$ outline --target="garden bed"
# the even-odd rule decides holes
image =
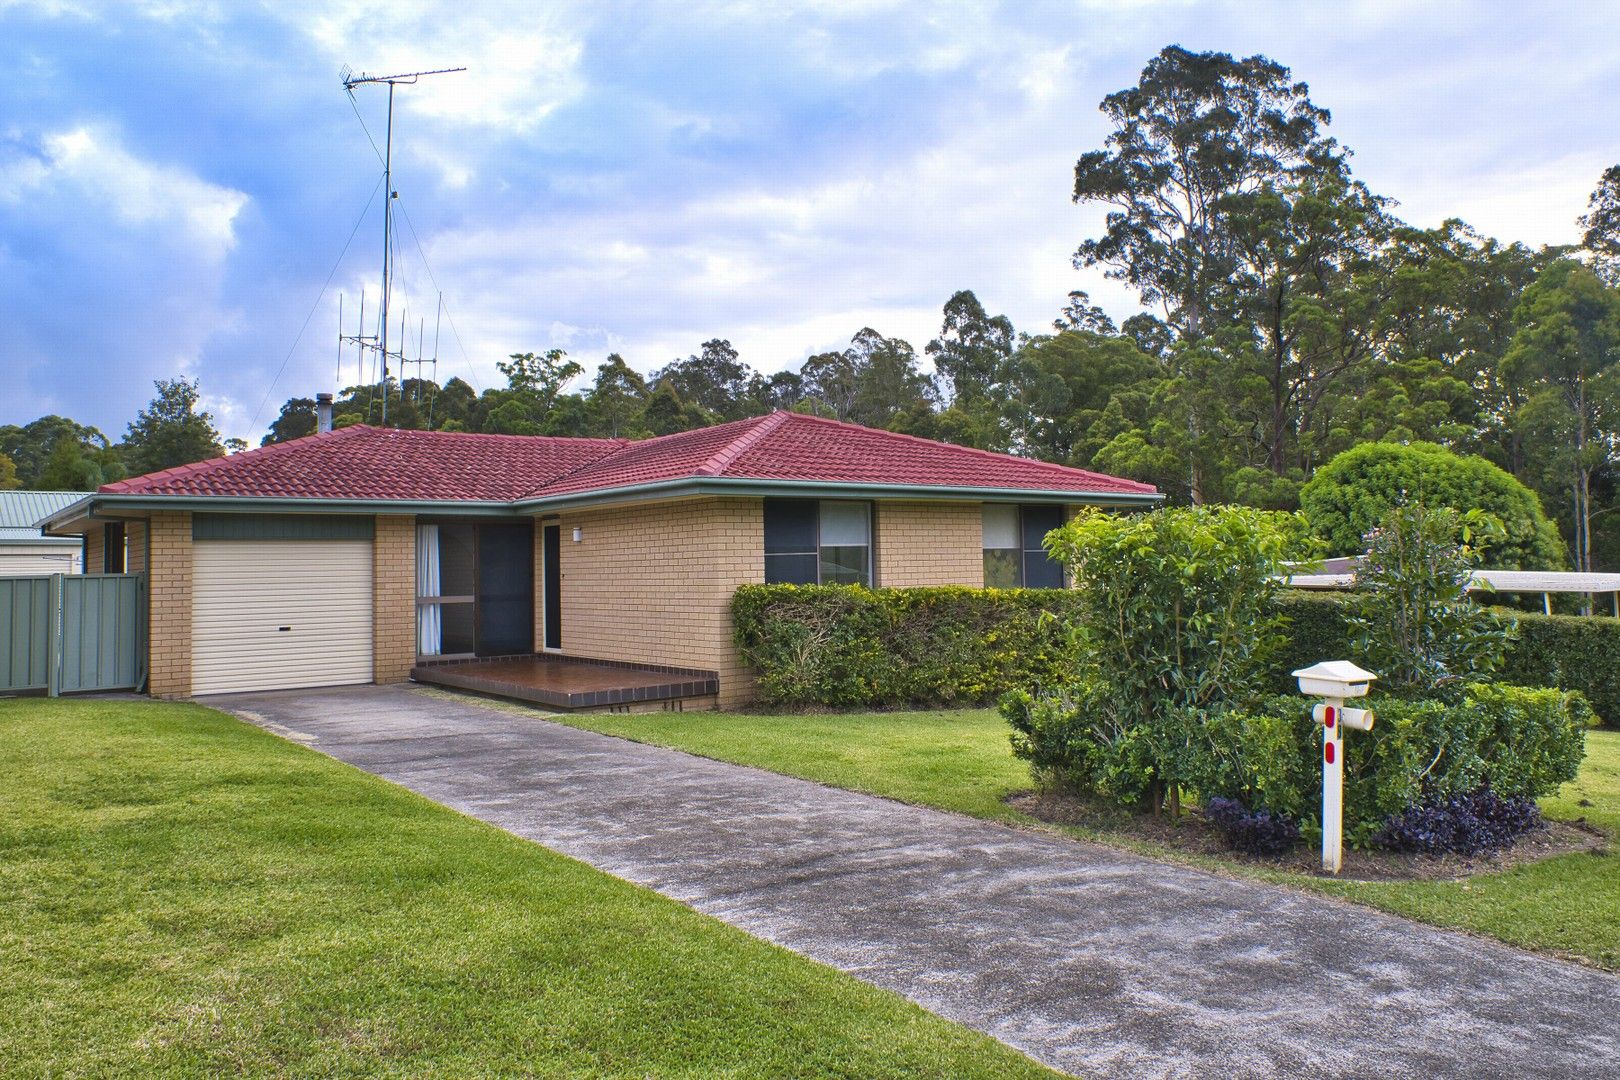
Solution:
[[[1179,853],[1331,879],[1321,868],[1319,849],[1302,843],[1284,855],[1272,857],[1252,855],[1232,850],[1196,806],[1184,808],[1180,819],[1131,812],[1079,796],[1050,790],[1014,792],[1004,800],[1010,808],[1046,823],[1081,829],[1123,840],[1149,843]],[[1370,849],[1346,849],[1339,880],[1367,882],[1458,881],[1480,875],[1495,874],[1551,858],[1585,852],[1607,854],[1608,835],[1582,821],[1550,821],[1520,838],[1509,849],[1470,856],[1435,856]]]

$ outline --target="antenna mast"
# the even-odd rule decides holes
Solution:
[[[393,232],[392,203],[399,195],[392,187],[391,168],[392,125],[395,87],[401,85],[413,85],[422,77],[436,74],[464,72],[464,67],[388,75],[371,75],[363,72],[354,74],[346,65],[340,73],[342,85],[352,98],[356,87],[368,84],[380,84],[388,86],[388,100],[384,158],[384,224],[380,330],[377,338],[370,339],[358,334],[351,339],[362,351],[368,347],[377,349],[381,365],[382,425],[387,424],[388,380],[388,322],[392,280],[392,236]],[[406,361],[403,320],[398,354],[402,377]]]

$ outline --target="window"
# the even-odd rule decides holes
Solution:
[[[1064,583],[1061,565],[1048,557],[1042,542],[1046,534],[1063,524],[1063,508],[1056,506],[1017,506],[1002,504],[985,504],[983,508],[983,551],[985,586],[992,588],[1062,588]]]
[[[127,560],[126,537],[126,527],[122,522],[104,524],[103,531],[103,572],[109,574],[122,574],[126,572]]]
[[[764,515],[766,583],[871,585],[871,506],[867,502],[766,499]]]
[[[418,654],[425,656],[472,655],[476,650],[475,611],[474,527],[470,525],[444,524],[424,524],[417,527],[417,590]]]

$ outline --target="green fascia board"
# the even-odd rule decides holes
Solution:
[[[1012,488],[982,488],[729,478],[684,478],[552,497],[543,496],[516,502],[517,509],[529,512],[573,509],[618,503],[701,496],[768,497],[799,497],[933,501],[1009,502],[1036,504],[1085,505],[1124,507],[1153,506],[1165,498],[1160,493],[1123,493],[1039,490]]]
[[[45,520],[42,527],[48,530],[75,518],[157,511],[180,511],[238,513],[363,514],[433,514],[449,516],[493,517],[515,519],[526,516],[508,502],[438,500],[434,501],[348,500],[205,496],[135,495],[92,495]]]
[[[437,500],[347,500],[154,495],[90,495],[54,514],[41,525],[46,531],[77,518],[164,510],[233,513],[372,514],[405,514],[518,519],[540,512],[699,496],[835,498],[934,501],[1008,502],[1031,504],[1088,505],[1129,508],[1153,506],[1164,500],[1163,494],[907,485],[729,478],[682,478],[550,497],[543,496],[509,502]]]

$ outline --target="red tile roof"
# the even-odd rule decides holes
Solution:
[[[1150,485],[1059,465],[936,442],[800,414],[778,413],[642,441],[469,434],[382,429],[361,425],[110,484],[102,493],[123,494],[357,500],[517,502],[605,491],[664,481],[720,479],[868,484],[959,489],[1001,489],[1137,496],[1156,493]]]
[[[101,487],[101,493],[343,500],[462,501],[510,502],[538,486],[624,448],[620,440],[558,438],[417,431],[354,425],[333,431],[136,477]]]

